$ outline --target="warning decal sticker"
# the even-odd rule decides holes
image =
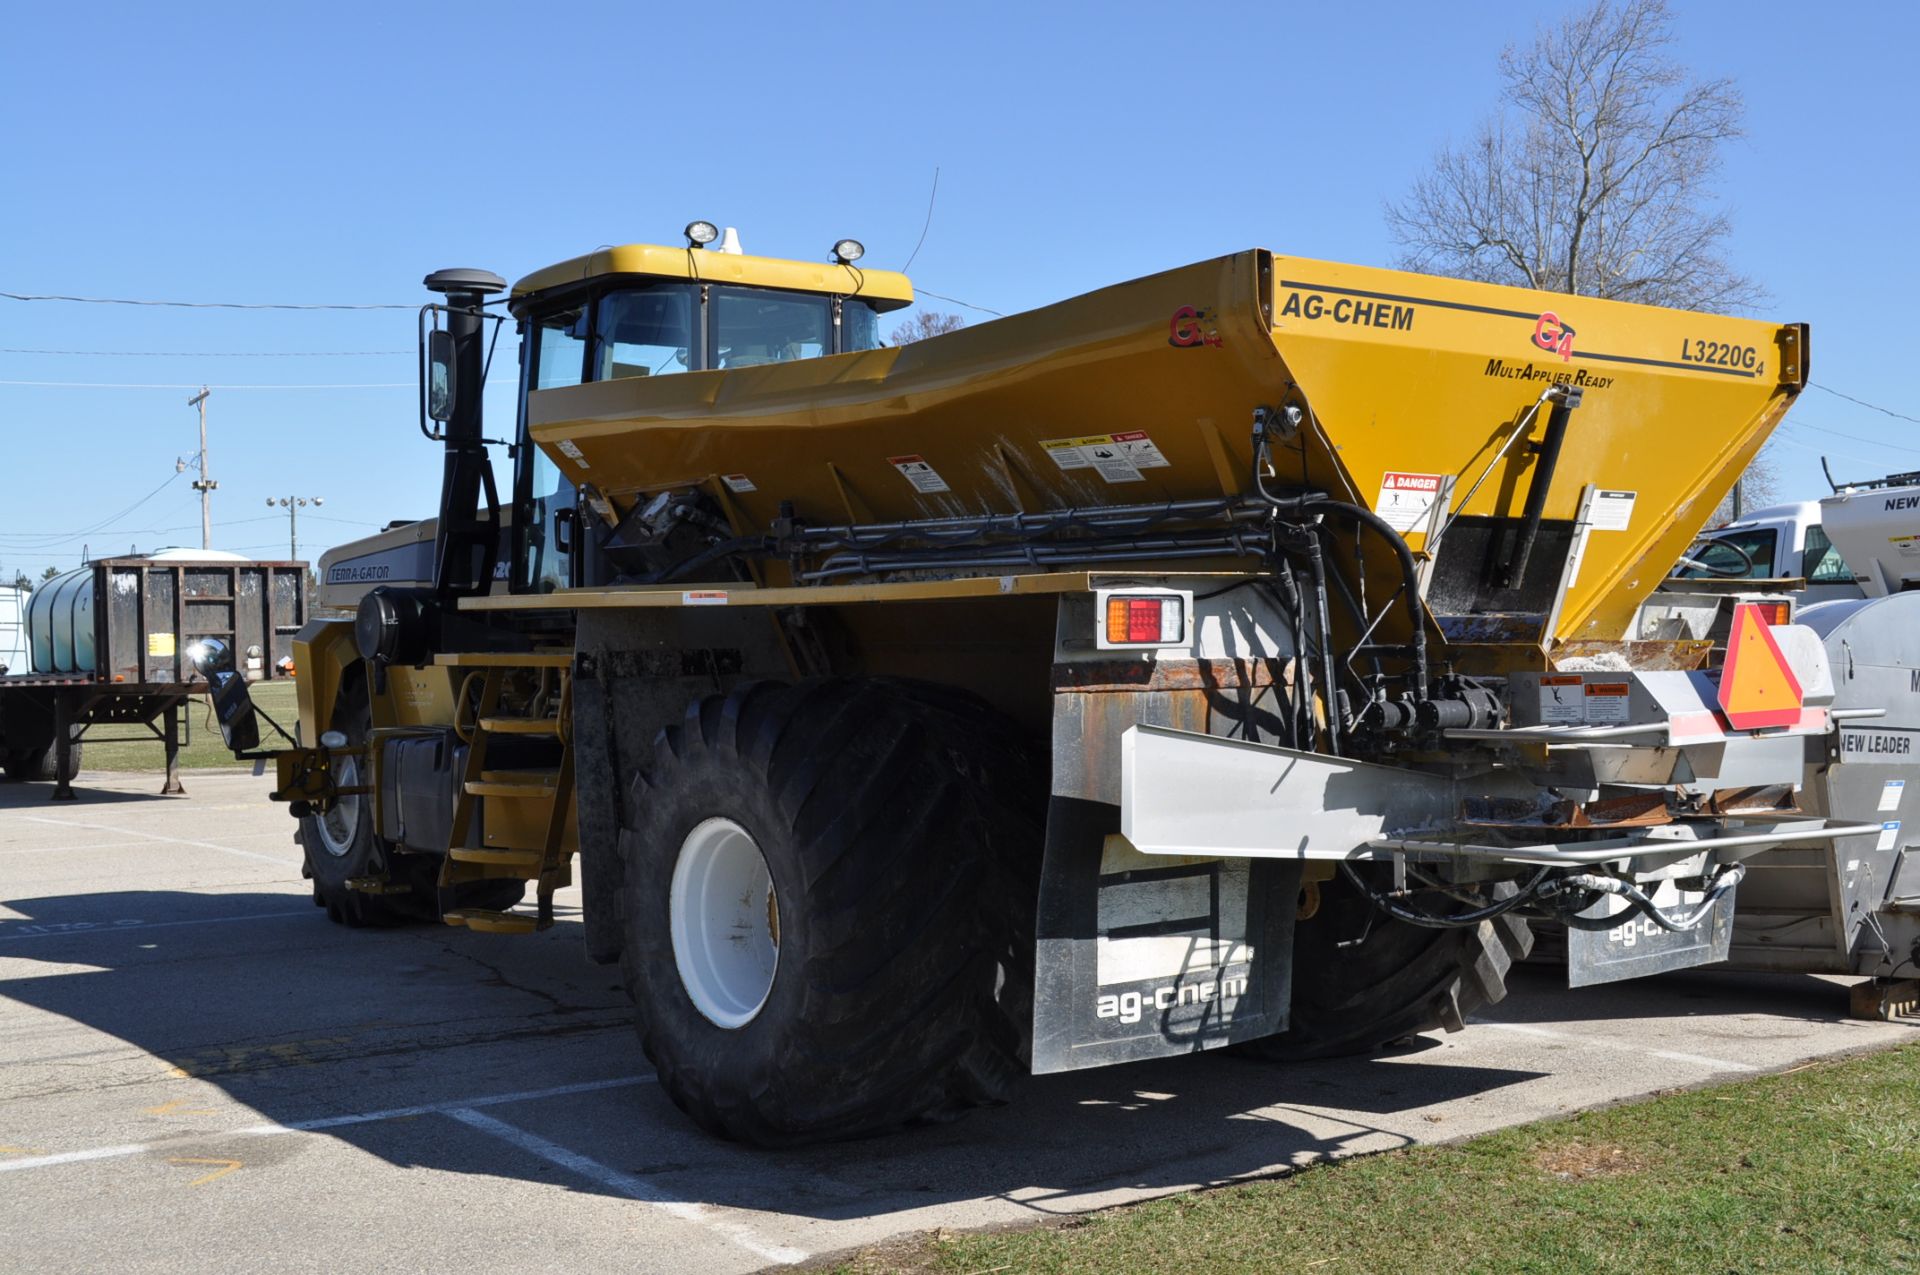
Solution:
[[[1423,528],[1431,508],[1439,493],[1442,481],[1441,475],[1388,471],[1383,476],[1374,511],[1394,529],[1403,532]]]
[[[1141,470],[1172,466],[1146,433],[1139,430],[1114,434],[1040,441],[1041,446],[1059,469],[1064,471],[1094,468],[1108,484],[1143,481]]]
[[[757,487],[746,474],[740,473],[721,475],[722,481],[728,489],[737,494],[751,493],[757,491]]]
[[[1629,682],[1588,683],[1584,688],[1585,719],[1590,723],[1626,723],[1629,719]]]
[[[904,476],[917,492],[924,494],[946,493],[951,489],[929,462],[919,455],[887,457],[889,463]]]
[[[560,452],[582,468],[591,468],[585,460],[580,448],[571,439],[559,439],[555,445]]]
[[[1596,531],[1623,531],[1628,529],[1635,506],[1637,493],[1633,491],[1595,490],[1590,512],[1590,528]]]
[[[1554,674],[1541,677],[1539,683],[1539,699],[1540,717],[1542,724],[1583,722],[1585,709],[1581,678],[1577,675]]]
[[[1138,469],[1170,467],[1170,463],[1153,443],[1146,433],[1138,431],[1113,434],[1111,440],[1131,462]]]

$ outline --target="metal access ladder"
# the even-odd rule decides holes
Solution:
[[[443,888],[483,879],[520,878],[536,883],[537,914],[462,908],[443,913],[444,922],[488,933],[522,934],[553,925],[553,893],[572,884],[574,769],[570,717],[572,655],[566,652],[502,653],[443,653],[435,663],[468,670],[457,699],[455,731],[468,746],[465,770],[457,793],[448,849],[438,884]],[[501,770],[488,767],[489,744],[498,736],[558,739],[561,749],[558,765],[550,769]],[[539,717],[501,715],[502,693],[511,674],[529,670],[558,676],[551,712]],[[479,683],[478,706],[468,721],[466,711],[475,678]],[[469,845],[477,815],[482,833],[480,846]]]

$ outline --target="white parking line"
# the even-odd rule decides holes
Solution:
[[[142,1143],[0,1160],[0,1174],[66,1164],[135,1155],[178,1142],[199,1141],[226,1136],[266,1136],[324,1131],[328,1129],[470,1109],[606,1090],[655,1082],[653,1075],[638,1075],[600,1081],[583,1082],[537,1090],[518,1091],[411,1106],[323,1117],[298,1122],[251,1125],[220,1133],[203,1132]]]
[[[110,922],[49,923],[46,927],[23,923],[0,922],[0,926],[16,925],[30,932],[0,934],[0,943],[38,938],[81,936],[95,937],[105,934],[167,928],[311,915],[311,908],[246,915],[149,922],[135,919]]]
[[[200,1145],[226,1137],[257,1137],[322,1132],[330,1129],[438,1114],[450,1117],[636,1201],[652,1205],[673,1216],[714,1231],[769,1262],[792,1265],[810,1256],[803,1250],[764,1242],[743,1224],[723,1218],[710,1206],[680,1199],[655,1186],[525,1130],[483,1114],[481,1108],[594,1092],[656,1082],[652,1074],[625,1077],[318,1118],[298,1122],[261,1124],[220,1132],[201,1132],[145,1142],[0,1160],[0,1174],[135,1156],[183,1143]]]
[[[1646,1049],[1636,1045],[1583,1035],[1555,1031],[1534,1026],[1470,1018],[1471,1025],[1497,1029],[1524,1035],[1628,1052],[1717,1070],[1752,1072],[1761,1069],[1749,1064],[1678,1051]]]
[[[48,854],[129,848],[126,842],[112,842],[90,843],[73,846],[29,847],[12,847],[0,848],[0,857],[13,855]]]
[[[635,1200],[658,1207],[669,1215],[717,1232],[766,1261],[794,1265],[809,1256],[804,1250],[764,1243],[745,1225],[720,1218],[711,1207],[677,1198],[639,1178],[626,1174],[525,1130],[469,1108],[448,1110],[445,1114],[473,1128],[499,1138],[524,1151]]]
[[[40,816],[19,816],[26,821],[63,827],[81,828],[114,833],[122,836],[143,838],[147,844],[174,844],[208,849],[269,863],[284,868],[292,865],[294,861],[287,858],[262,854],[213,843],[132,830],[86,821],[57,819]]]

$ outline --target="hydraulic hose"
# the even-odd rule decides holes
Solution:
[[[1270,446],[1265,433],[1266,415],[1264,411],[1256,413],[1255,450],[1253,480],[1257,495],[1276,510],[1285,513],[1303,513],[1323,511],[1342,515],[1376,532],[1394,552],[1404,581],[1405,602],[1411,623],[1410,647],[1415,700],[1425,701],[1429,693],[1427,658],[1426,609],[1419,590],[1418,569],[1409,546],[1394,528],[1370,509],[1338,500],[1320,492],[1308,492],[1295,496],[1277,496],[1267,489],[1262,474],[1270,459]]]
[[[1315,591],[1316,619],[1321,670],[1322,692],[1326,699],[1326,736],[1329,754],[1340,756],[1340,732],[1341,720],[1338,685],[1333,654],[1327,587],[1327,575],[1322,548],[1317,535],[1309,534],[1306,538],[1306,551]]]
[[[1745,875],[1745,864],[1736,862],[1720,869],[1713,878],[1705,897],[1694,911],[1682,917],[1671,917],[1661,912],[1651,897],[1633,883],[1611,877],[1587,874],[1569,876],[1555,883],[1556,893],[1580,891],[1595,895],[1612,894],[1625,899],[1629,905],[1627,913],[1604,918],[1561,917],[1562,922],[1573,928],[1590,929],[1611,929],[1617,926],[1622,915],[1638,912],[1669,932],[1684,932],[1692,930],[1708,917],[1721,898],[1738,885]]]
[[[1344,875],[1377,908],[1391,917],[1422,928],[1437,929],[1463,928],[1496,918],[1532,899],[1551,871],[1551,866],[1543,867],[1518,888],[1512,896],[1476,910],[1450,916],[1439,917],[1398,906],[1387,896],[1373,890],[1355,870],[1349,861],[1342,860],[1339,865]]]

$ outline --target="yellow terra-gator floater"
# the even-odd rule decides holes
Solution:
[[[1226,496],[1247,491],[1253,464],[1252,413],[1263,406],[1292,427],[1275,451],[1273,481],[1315,487],[1382,513],[1420,556],[1441,559],[1431,604],[1443,632],[1459,643],[1621,638],[1633,614],[1749,463],[1807,379],[1806,328],[1283,256],[1257,249],[1182,267],[904,347],[725,371],[608,381],[530,394],[530,433],[569,477],[622,507],[642,493],[704,484],[742,532],[766,530],[786,500],[805,521],[864,522]],[[1453,594],[1448,577],[1478,577],[1500,521],[1521,518],[1536,478],[1555,385],[1579,390],[1544,502],[1534,570],[1573,575],[1548,631],[1461,617],[1499,611],[1498,599]],[[894,306],[911,295],[900,275],[867,274]],[[1376,543],[1368,565],[1390,579],[1393,564]],[[523,293],[558,282],[548,270],[516,288]],[[702,253],[701,266],[746,268]],[[1427,555],[1432,531],[1450,544]]]

